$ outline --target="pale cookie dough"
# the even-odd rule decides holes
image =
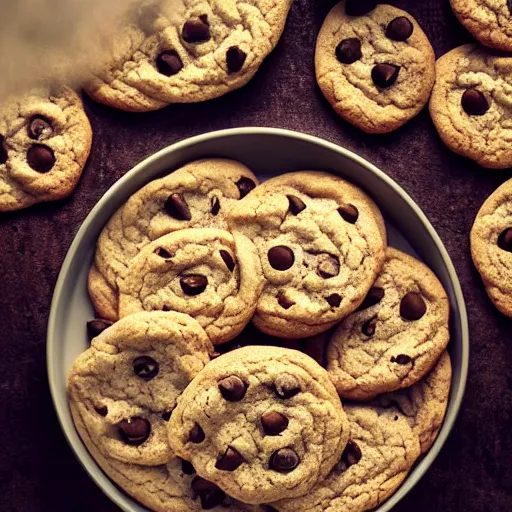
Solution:
[[[384,260],[386,237],[384,222],[376,205],[365,193],[353,185],[333,175],[319,172],[299,172],[285,174],[267,181],[230,210],[229,222],[232,230],[242,232],[257,245],[266,283],[253,319],[254,325],[265,333],[284,338],[305,338],[325,331],[359,306],[377,275]]]
[[[255,504],[272,502],[282,498],[302,496],[326,476],[339,459],[348,439],[349,433],[348,423],[339,398],[326,373],[313,359],[297,351],[275,347],[252,346],[238,349],[214,360],[197,376],[181,397],[168,426],[169,441],[172,449],[178,456],[190,460],[200,476],[215,483],[227,493],[243,502]]]
[[[196,321],[187,315],[171,312],[154,312],[137,314],[119,321],[93,340],[90,348],[76,359],[68,377],[68,394],[74,419],[80,434],[85,434],[92,439],[98,450],[106,457],[110,457],[122,462],[153,466],[167,463],[173,456],[168,445],[166,432],[167,424],[178,397],[190,382],[209,361],[213,348],[205,332]]]
[[[509,0],[450,0],[453,11],[461,23],[470,31],[473,36],[486,46],[507,51],[512,51],[512,2]]]
[[[294,499],[280,501],[271,505],[280,512],[363,512],[374,508],[393,494],[406,477],[410,469],[420,454],[420,448],[417,436],[412,431],[405,417],[398,412],[364,405],[345,405],[351,432],[350,439],[339,462],[323,482],[318,483],[307,495]]]
[[[345,319],[335,331],[329,342],[327,350],[327,369],[338,392],[344,398],[358,400],[368,400],[381,393],[409,387],[427,374],[445,350],[449,340],[449,305],[446,293],[434,273],[418,260],[395,249],[389,248],[383,268],[360,309]]]
[[[506,168],[512,166],[512,57],[492,53],[477,45],[467,44],[450,51],[438,60],[436,66],[437,79],[430,102],[430,111],[432,119],[442,140],[450,150],[474,160],[483,167],[492,168]]]
[[[470,238],[472,259],[483,280],[487,294],[497,309],[505,315],[512,317],[512,180],[508,180],[497,189],[484,203],[478,213],[472,228]]]
[[[19,97],[10,97],[0,105],[0,212],[22,209],[36,203],[61,199],[69,195],[74,189],[80,177],[90,152],[92,141],[91,126],[83,108],[81,98],[72,90],[66,87],[56,91],[45,89],[37,89]]]
[[[429,40],[414,18],[406,12],[389,5],[380,5],[363,16],[351,16],[345,13],[346,2],[342,1],[331,10],[324,22],[317,40],[315,62],[317,81],[325,97],[341,117],[367,133],[386,133],[397,129],[419,113],[427,102],[435,80],[435,55]]]
[[[130,263],[124,280],[119,281],[120,296],[119,313],[121,318],[140,311],[177,311],[191,315],[200,323],[214,344],[224,343],[236,337],[251,319],[263,287],[261,267],[254,244],[246,237],[237,233],[233,235],[226,231],[206,228],[178,231],[161,237],[144,248]]]
[[[88,286],[91,299],[99,316],[114,322],[118,317],[118,279],[122,278],[131,259],[137,255],[141,249],[152,241],[168,233],[187,228],[212,228],[227,229],[226,213],[229,208],[257,185],[258,181],[252,172],[241,163],[224,159],[206,159],[193,162],[173,172],[167,176],[149,183],[131,197],[113,216],[103,230],[98,240],[94,261],[89,274]]]
[[[255,74],[265,58],[275,47],[283,30],[293,0],[182,0],[171,2],[172,12],[166,17],[164,0],[162,8],[156,8],[153,21],[127,22],[111,44],[109,61],[94,71],[94,75],[86,85],[86,90],[93,99],[110,106],[130,111],[144,112],[161,108],[170,103],[184,103],[197,102],[215,98],[245,85]]]

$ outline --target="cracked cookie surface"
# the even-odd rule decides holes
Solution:
[[[477,45],[467,44],[450,51],[438,60],[436,66],[437,79],[430,102],[430,111],[432,119],[443,142],[453,151],[475,161],[483,167],[492,168],[504,168],[512,166],[512,58],[504,55],[494,54]]]
[[[197,376],[181,397],[168,426],[169,441],[174,452],[192,463],[199,475],[215,483],[227,493],[247,503],[268,503],[281,498],[299,496],[304,494],[327,475],[341,455],[349,435],[347,420],[338,396],[325,371],[312,359],[298,351],[274,347],[251,346],[237,349],[214,360]]]
[[[137,192],[115,213],[103,230],[98,240],[94,261],[89,274],[88,285],[89,293],[99,317],[114,321],[118,318],[118,279],[122,278],[131,259],[137,255],[141,249],[152,241],[168,233],[187,228],[227,228],[226,213],[230,206],[244,196],[257,185],[258,181],[252,172],[241,163],[224,159],[206,159],[193,162],[160,179],[152,181]]]
[[[90,152],[92,141],[91,127],[82,105],[82,100],[73,90],[66,88],[51,92],[41,87],[22,96],[8,98],[0,107],[0,212],[22,209],[36,203],[61,199],[69,195],[74,189],[80,177]]]
[[[265,58],[275,47],[283,31],[292,0],[184,0],[180,2],[172,2],[173,13],[167,16],[165,1],[154,7],[152,16],[127,23],[120,31],[110,47],[111,60],[94,71],[94,75],[86,86],[86,90],[93,99],[111,106],[130,111],[148,111],[161,108],[170,103],[184,103],[204,101],[223,95],[246,84],[255,74]]]
[[[214,344],[224,343],[236,337],[251,319],[263,286],[261,267],[254,244],[246,237],[238,233],[233,235],[223,230],[203,228],[183,230],[163,236],[145,247],[130,263],[124,279],[119,282],[120,291],[119,314],[123,317],[141,311],[177,311],[191,315],[200,323]]]
[[[284,338],[302,338],[323,332],[357,308],[373,282],[384,260],[386,237],[384,222],[378,208],[366,194],[353,185],[331,174],[310,171],[284,174],[267,181],[232,208],[229,217],[231,230],[242,232],[256,244],[266,283],[253,319],[254,325],[265,333]]]
[[[139,313],[121,320],[107,329],[92,341],[91,347],[76,359],[68,377],[68,394],[75,423],[80,424],[79,432],[87,434],[102,455],[122,462],[153,466],[163,464],[174,458],[167,441],[167,423],[179,396],[189,383],[209,361],[213,348],[205,332],[196,321],[187,315],[172,312]]]
[[[323,94],[338,114],[347,121],[368,133],[386,133],[397,129],[420,112],[427,102],[435,80],[435,56],[429,40],[414,18],[406,12],[389,5],[380,5],[362,16],[351,16],[346,13],[346,2],[342,1],[333,8],[325,20],[318,37],[315,56],[316,77]]]
[[[449,305],[447,295],[439,281],[430,269],[414,258],[395,249],[388,248],[383,268],[359,310],[348,317],[338,326],[328,343],[327,352],[327,369],[338,392],[344,398],[358,400],[368,400],[381,393],[411,386],[425,375],[434,365],[446,348],[449,340]]]

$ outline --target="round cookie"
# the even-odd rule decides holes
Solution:
[[[473,261],[482,278],[487,294],[496,308],[506,316],[512,317],[512,179],[504,183],[484,202],[477,215],[470,234],[471,252]]]
[[[449,149],[461,155],[472,159],[482,166],[488,168],[506,168],[512,166],[512,122],[510,116],[512,89],[512,58],[504,55],[494,54],[477,45],[467,44],[450,51],[437,61],[436,70],[437,79],[430,102],[430,114],[440,136]]]
[[[381,393],[409,387],[427,374],[445,350],[449,340],[449,305],[447,296],[441,284],[432,271],[416,259],[395,249],[388,248],[384,265],[376,281],[359,310],[348,317],[338,326],[330,340],[327,349],[327,369],[338,392],[344,398],[358,400],[368,400]]]
[[[204,331],[196,321],[187,315],[171,312],[154,312],[137,314],[119,321],[93,340],[91,346],[75,360],[68,378],[68,393],[74,420],[81,436],[89,436],[103,455],[122,462],[153,466],[164,464],[173,457],[167,442],[166,426],[178,397],[189,383],[209,361],[213,348]]]
[[[236,337],[251,319],[263,286],[262,272],[254,244],[242,234],[231,235],[228,231],[204,228],[184,230],[168,234],[147,245],[130,263],[124,279],[119,282],[120,295],[119,304],[119,314],[121,318],[142,311],[177,311],[191,315],[200,323],[214,344],[224,343]]]
[[[512,24],[510,21],[512,14],[512,2],[509,0],[450,0],[453,11],[459,20],[470,33],[484,45],[489,47],[511,52],[512,50]]]
[[[199,2],[195,0],[182,0],[171,4],[172,14],[167,15],[165,2],[148,17],[145,9],[143,19],[127,21],[113,41],[110,50],[110,58],[93,71],[93,75],[85,87],[88,94],[95,100],[110,106],[129,111],[140,112],[158,109],[170,103],[186,103],[203,101],[218,97],[244,85],[253,77],[267,55],[274,49],[283,31],[292,0],[252,0],[206,0]]]
[[[344,405],[350,425],[350,439],[338,463],[324,481],[320,482],[305,496],[294,499],[279,501],[271,505],[280,512],[337,512],[362,512],[372,509],[387,499],[400,485],[406,477],[410,469],[421,453],[417,437],[412,431],[405,417],[398,412],[365,405]]]
[[[131,259],[136,256],[145,245],[167,233],[187,228],[212,228],[227,229],[226,214],[231,205],[243,197],[257,185],[258,181],[252,172],[241,163],[224,159],[206,159],[193,162],[160,179],[152,181],[137,192],[115,213],[103,230],[98,240],[94,261],[90,270],[88,283],[89,293],[99,317],[115,322],[118,317],[118,289],[117,280],[123,276]]]
[[[22,209],[36,203],[61,199],[69,195],[74,189],[80,177],[90,152],[92,141],[91,126],[83,108],[81,98],[71,89],[65,87],[59,90],[37,89],[18,97],[9,97],[0,108],[0,212]]]
[[[373,2],[366,2],[368,9],[359,8],[355,2],[342,1],[333,8],[326,18],[318,36],[315,57],[316,78],[321,90],[338,115],[367,133],[387,133],[397,129],[418,114],[427,102],[435,80],[435,55],[429,40],[414,18],[406,12],[389,5],[378,5],[370,11]]]
[[[256,244],[259,254],[266,283],[253,319],[254,325],[265,333],[284,338],[304,338],[325,331],[359,306],[376,277],[384,260],[386,241],[386,234],[383,219],[377,207],[367,195],[355,186],[333,175],[320,172],[299,172],[284,174],[267,181],[231,209],[229,219],[231,229],[243,233]]]
[[[301,496],[327,475],[339,458],[347,442],[349,429],[339,398],[326,373],[315,361],[298,351],[276,347],[249,346],[237,349],[214,360],[197,376],[181,397],[168,426],[169,442],[173,451],[180,457],[190,460],[199,475],[215,483],[228,494],[244,502],[254,504],[271,502],[281,498]]]

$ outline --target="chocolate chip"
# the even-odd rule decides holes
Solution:
[[[195,469],[192,464],[188,461],[184,460],[182,460],[181,464],[182,468],[182,472],[187,475],[190,475],[195,474]]]
[[[158,375],[159,371],[159,364],[152,358],[148,356],[140,356],[133,360],[133,370],[136,375],[142,379],[146,381],[150,381]]]
[[[157,70],[162,74],[169,77],[174,75],[180,72],[183,68],[183,64],[182,60],[179,55],[175,50],[167,50],[160,53],[157,57],[156,62]]]
[[[211,211],[212,215],[217,216],[220,210],[220,202],[218,198],[214,196],[212,199],[211,204]]]
[[[358,219],[359,214],[358,210],[355,206],[350,204],[346,204],[339,207],[337,211],[344,220],[349,223],[355,224]]]
[[[274,382],[274,389],[277,396],[281,398],[288,399],[296,395],[301,391],[301,387],[300,383],[296,377],[292,375],[284,373],[277,376]]]
[[[30,167],[36,171],[41,173],[45,173],[50,171],[53,167],[56,161],[54,153],[52,149],[47,146],[39,144],[33,144],[29,149],[27,153],[27,161]]]
[[[216,469],[219,469],[225,471],[234,471],[244,462],[243,458],[239,452],[232,447],[228,447],[225,452],[217,461],[215,465]]]
[[[197,476],[191,482],[191,489],[200,497],[201,505],[204,510],[208,510],[216,507],[220,505],[224,502],[226,496],[225,493],[214,484]]]
[[[361,329],[363,334],[364,334],[369,337],[374,335],[376,329],[377,321],[377,316],[374,316],[371,318],[363,324]]]
[[[499,248],[508,252],[512,252],[512,228],[507,228],[499,235],[498,240],[498,244]]]
[[[409,364],[412,360],[410,356],[403,354],[399,354],[399,355],[395,357],[391,357],[391,362],[403,365]]]
[[[336,56],[339,62],[345,64],[351,64],[361,59],[362,57],[361,45],[361,41],[357,38],[348,38],[341,41],[338,45],[335,50]]]
[[[372,70],[371,75],[373,81],[376,86],[382,88],[387,88],[394,84],[398,76],[400,70],[400,66],[395,65],[387,63],[382,63],[374,66]]]
[[[299,457],[296,452],[289,448],[284,448],[274,452],[270,459],[270,468],[279,472],[289,472],[296,468],[299,465],[300,461]]]
[[[192,274],[181,278],[180,283],[182,289],[185,294],[191,296],[195,296],[200,294],[204,292],[208,284],[208,280],[206,276],[201,275],[197,274]]]
[[[169,421],[172,415],[172,411],[167,411],[163,413],[162,414],[162,419],[164,419],[164,421]]]
[[[322,254],[318,256],[318,262],[319,262],[317,271],[318,275],[325,279],[328,279],[339,275],[340,265],[338,257],[326,254]]]
[[[408,39],[413,33],[414,27],[412,23],[408,18],[404,16],[399,17],[395,18],[388,24],[386,31],[386,37],[392,40],[399,41],[404,41]]]
[[[512,0],[507,0],[507,5],[510,13],[512,14]]]
[[[164,208],[167,213],[178,220],[182,220],[191,221],[191,215],[190,210],[187,203],[182,195],[177,193],[172,193],[168,198],[165,203]]]
[[[245,177],[241,177],[236,184],[239,190],[240,194],[240,199],[244,198],[244,197],[252,191],[256,186],[255,182],[249,178]]]
[[[420,319],[425,314],[426,310],[426,304],[424,300],[420,294],[416,292],[408,292],[402,299],[400,305],[400,314],[403,319],[412,321]]]
[[[232,272],[234,271],[235,265],[233,258],[229,252],[225,250],[221,250],[220,253],[221,256],[228,269]]]
[[[173,255],[163,247],[158,247],[154,252],[156,255],[164,259],[169,259],[173,257]]]
[[[287,298],[284,293],[283,294],[282,292],[278,294],[277,299],[279,305],[286,310],[295,305],[295,302]]]
[[[467,114],[472,115],[482,115],[486,113],[489,109],[489,104],[484,94],[476,89],[471,88],[466,90],[463,94],[461,99],[461,103],[462,107]]]
[[[385,292],[383,288],[379,287],[372,287],[364,299],[361,305],[359,306],[358,311],[366,309],[378,303],[384,298]]]
[[[275,411],[271,411],[263,414],[261,421],[263,429],[266,435],[273,436],[279,435],[282,432],[287,428],[289,422],[287,418],[283,415]]]
[[[101,406],[96,408],[95,409],[95,410],[99,415],[103,417],[107,416],[108,412],[108,408],[105,406]]]
[[[224,399],[231,401],[239,401],[243,399],[246,393],[247,388],[245,383],[237,376],[230,376],[221,380],[218,384],[219,389]]]
[[[182,37],[185,42],[190,43],[197,43],[209,41],[211,36],[210,31],[208,20],[206,15],[202,15],[202,16],[194,18],[189,19],[183,26],[182,31]]]
[[[338,294],[334,293],[336,294],[332,294],[326,298],[327,301],[331,307],[339,307],[342,301],[342,297]]]
[[[205,434],[203,430],[200,425],[196,423],[189,433],[189,441],[193,443],[198,444],[203,442],[205,438]]]
[[[376,0],[347,0],[346,4],[345,9],[346,14],[350,16],[359,16],[364,15],[368,13],[376,7],[378,3]]]
[[[301,199],[296,196],[292,195],[288,195],[287,197],[289,202],[289,209],[292,214],[296,216],[306,208],[305,204]]]
[[[150,434],[151,428],[149,421],[143,418],[136,417],[128,420],[121,421],[118,426],[121,434],[126,443],[132,445],[137,446],[143,444],[148,438]]]
[[[234,73],[241,70],[246,60],[247,54],[238,47],[236,46],[232,46],[227,50],[226,55],[227,68],[230,73]]]
[[[45,118],[40,116],[37,116],[32,118],[28,126],[28,134],[31,139],[37,140],[51,136],[53,129],[50,121]]]
[[[276,246],[271,248],[268,252],[268,260],[271,266],[275,269],[280,271],[284,271],[290,268],[294,263],[295,259],[293,251],[289,248],[285,246]]]
[[[86,327],[87,325],[87,332],[89,340],[91,340],[97,336],[114,323],[111,321],[99,318],[95,319],[87,322]]]
[[[358,463],[362,458],[362,454],[361,450],[357,444],[357,443],[352,440],[349,440],[342,455],[342,460],[345,464],[347,468],[353,465]]]
[[[8,158],[7,150],[5,146],[5,139],[1,134],[0,136],[0,165],[5,164]]]

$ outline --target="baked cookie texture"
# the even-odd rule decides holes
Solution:
[[[450,0],[452,8],[456,16],[466,29],[470,31],[473,36],[486,46],[506,51],[512,51],[512,23],[509,22],[512,15],[512,3],[507,0]]]
[[[134,194],[113,216],[103,230],[98,240],[94,261],[90,270],[88,282],[89,294],[99,317],[112,321],[118,320],[119,294],[117,280],[122,278],[130,261],[150,242],[168,233],[187,228],[212,228],[227,229],[226,213],[230,206],[244,196],[258,184],[258,180],[248,168],[239,162],[223,159],[205,159],[193,162],[160,179],[152,181]]]
[[[110,59],[93,71],[93,75],[85,87],[88,94],[95,100],[110,106],[128,111],[141,112],[159,109],[170,103],[185,103],[205,101],[223,95],[246,84],[255,74],[265,58],[275,47],[283,31],[292,0],[189,0],[164,2],[144,9],[142,14],[132,19],[128,19],[112,43],[110,50]]]
[[[474,222],[470,236],[471,252],[473,261],[482,278],[487,294],[496,308],[506,316],[512,317],[512,180],[508,180],[489,196],[480,209]]]
[[[244,234],[256,244],[266,284],[253,317],[253,324],[265,333],[284,338],[302,338],[315,335],[328,329],[359,306],[375,279],[384,260],[386,241],[386,232],[383,219],[375,203],[362,191],[353,185],[331,174],[310,171],[284,174],[268,180],[231,209],[229,219],[231,230]]]
[[[413,432],[406,419],[400,412],[364,405],[344,405],[350,425],[350,439],[339,461],[324,481],[318,483],[312,490],[302,497],[275,502],[271,505],[280,512],[294,512],[298,510],[302,512],[362,512],[372,509],[387,499],[399,486],[420,454],[420,448],[417,436]]]
[[[438,59],[436,66],[437,79],[430,102],[430,114],[441,138],[448,148],[461,155],[472,159],[482,166],[489,168],[504,168],[512,166],[512,120],[510,116],[512,91],[512,58],[502,54],[493,53],[477,45],[467,44],[454,49]]]
[[[347,1],[342,1],[333,8],[326,18],[318,36],[315,57],[316,79],[325,97],[341,117],[367,133],[387,133],[397,129],[419,113],[427,103],[435,80],[435,55],[429,40],[414,18],[406,12],[389,5],[378,5],[372,10],[360,16],[352,16],[346,13]]]
[[[51,92],[48,88],[35,89],[19,97],[11,97],[5,100],[0,107],[0,212],[22,209],[36,203],[61,199],[69,195],[74,189],[80,177],[90,152],[92,141],[92,133],[90,124],[84,110],[81,98],[71,89],[65,87]]]
[[[327,475],[339,459],[349,437],[349,426],[338,396],[325,371],[312,359],[298,351],[274,347],[251,346],[237,349],[214,360],[197,376],[181,397],[168,426],[169,442],[173,451],[179,456],[190,461],[200,476],[215,483],[228,494],[247,503],[268,503],[282,498],[302,496]]]
[[[120,295],[119,314],[121,318],[142,311],[176,311],[191,315],[200,323],[214,344],[226,342],[237,336],[251,319],[263,287],[261,267],[254,244],[246,237],[238,232],[233,235],[226,231],[206,228],[184,230],[165,235],[145,247],[130,263],[124,279],[119,282]]]
[[[327,346],[327,369],[340,397],[356,400],[368,400],[381,393],[409,387],[425,376],[446,349],[449,339],[449,305],[447,295],[439,281],[430,269],[414,258],[395,249],[389,248],[383,268],[360,309],[345,319],[336,329]]]
[[[117,322],[92,341],[91,346],[75,360],[68,378],[68,394],[74,421],[82,438],[90,438],[103,457],[123,462],[151,466],[164,464],[174,458],[167,441],[167,423],[179,396],[189,383],[209,361],[213,348],[205,332],[196,321],[187,315],[173,312],[138,313]]]

